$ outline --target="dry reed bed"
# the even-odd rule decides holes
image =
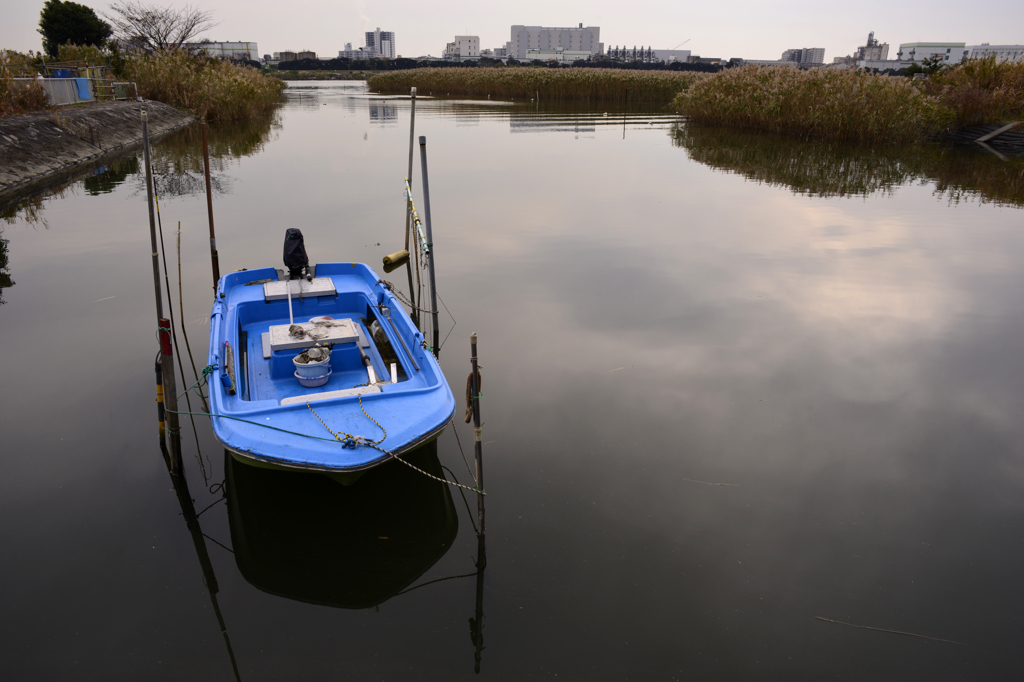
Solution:
[[[745,66],[720,72],[698,82],[675,98],[673,106],[693,121],[704,124],[778,132],[830,140],[900,143],[914,141],[944,128],[952,118],[936,97],[925,94],[907,78],[870,74],[863,71],[830,69],[765,68],[756,66]]]
[[[368,86],[375,91],[385,93],[408,93],[411,87],[417,87],[420,95],[491,96],[505,98],[532,98],[538,95],[544,100],[577,100],[635,102],[667,104],[680,92],[709,75],[705,73],[661,71],[640,71],[609,69],[555,69],[528,67],[484,68],[450,68],[418,69],[380,73],[368,79]]]
[[[32,53],[26,54],[4,49],[0,65],[0,117],[16,115],[38,111],[44,111],[50,107],[45,89],[35,83],[15,85],[14,77],[31,77],[37,72],[32,63],[37,57]]]
[[[201,118],[232,121],[246,120],[258,117],[272,110],[282,99],[283,81],[264,75],[252,68],[235,65],[223,60],[194,58],[183,52],[175,50],[127,58],[119,75],[127,80],[136,82],[140,95],[188,111]]]
[[[955,126],[961,128],[984,123],[995,123],[1024,118],[1024,62],[1012,63],[1007,62],[997,63],[994,57],[983,59],[969,60],[951,69],[945,69],[933,75],[925,81],[924,91],[938,98],[952,113]]]

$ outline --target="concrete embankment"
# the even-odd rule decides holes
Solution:
[[[195,118],[163,103],[148,101],[144,102],[105,102],[0,119],[0,198],[8,198],[74,170],[86,164],[115,156],[142,142],[141,111],[147,112],[151,138],[195,122]]]

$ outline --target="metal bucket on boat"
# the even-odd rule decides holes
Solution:
[[[318,360],[303,362],[299,359],[308,354],[305,352],[293,358],[293,363],[296,369],[294,375],[304,387],[318,387],[326,384],[329,379],[331,373],[329,352],[325,351],[326,355],[322,359]]]

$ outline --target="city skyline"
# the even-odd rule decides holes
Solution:
[[[285,50],[311,50],[320,55],[335,55],[347,42],[360,43],[365,33],[379,26],[396,34],[397,53],[404,57],[439,56],[444,44],[454,35],[479,35],[481,49],[501,47],[509,40],[512,24],[574,27],[580,24],[600,27],[604,45],[643,43],[656,49],[670,49],[679,45],[697,55],[722,58],[777,59],[782,51],[801,44],[825,48],[825,62],[854,52],[871,30],[879,41],[895,44],[924,41],[960,41],[968,43],[1024,44],[1024,3],[993,0],[967,14],[960,3],[944,0],[931,3],[925,16],[916,8],[869,0],[852,7],[824,6],[820,3],[800,0],[784,9],[743,0],[717,7],[683,7],[667,2],[651,5],[649,13],[640,16],[628,6],[601,0],[568,8],[551,9],[550,4],[527,0],[511,8],[482,8],[479,4],[455,0],[434,8],[425,17],[420,4],[405,0],[374,6],[364,0],[311,0],[297,7],[268,0],[208,0],[197,5],[212,12],[219,25],[202,36],[216,41],[256,41],[262,54]],[[41,37],[36,31],[43,0],[12,0],[5,10],[5,20],[0,27],[0,46],[21,51],[41,48]],[[102,15],[108,11],[109,1],[81,0]]]

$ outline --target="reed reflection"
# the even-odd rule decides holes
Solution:
[[[12,279],[8,267],[8,240],[4,239],[0,236],[0,305],[4,305],[3,296],[3,289],[13,287],[15,283]]]
[[[686,150],[690,159],[719,170],[739,174],[753,181],[791,188],[796,193],[822,197],[866,197],[875,193],[891,194],[895,188],[917,181],[934,182],[936,195],[954,204],[971,199],[999,205],[1024,207],[1024,158],[1002,159],[983,150],[945,147],[933,144],[892,148],[882,148],[803,140],[790,137],[678,123],[669,130],[673,144]]]

